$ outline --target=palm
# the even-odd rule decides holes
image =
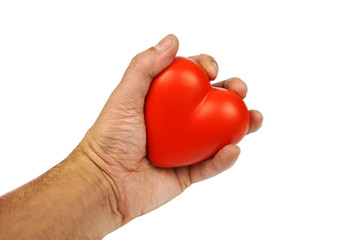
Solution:
[[[131,212],[126,212],[123,214],[131,219],[134,217],[144,214],[164,204],[178,195],[187,187],[186,182],[187,177],[186,174],[180,174],[188,172],[184,169],[189,167],[170,169],[165,169],[157,168],[150,164],[148,158],[142,158],[139,168],[134,171],[128,173],[126,182],[131,182],[133,187],[124,191],[124,195],[126,195],[126,200],[123,202],[125,206],[121,209],[131,209]],[[124,179],[120,179],[115,178],[115,180],[118,185],[122,185]]]
[[[123,96],[113,96],[109,100],[101,114],[92,129],[93,133],[96,137],[107,160],[110,164],[117,167],[112,169],[110,174],[124,197],[121,208],[129,219],[141,215],[158,207],[180,194],[184,189],[190,185],[189,167],[175,168],[157,168],[150,163],[146,155],[146,130],[143,112],[138,110],[143,108],[143,103],[134,101],[131,105],[127,104],[127,110],[119,109],[118,106],[124,106]],[[128,213],[126,209],[131,209],[131,213]],[[128,186],[131,182],[131,187]]]

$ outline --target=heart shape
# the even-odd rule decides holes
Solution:
[[[203,68],[193,60],[181,57],[176,57],[172,64],[157,76],[153,81],[146,98],[145,107],[145,116],[147,135],[147,150],[148,156],[152,164],[159,167],[177,167],[189,165],[205,160],[212,156],[225,145],[238,143],[248,131],[250,120],[249,112],[241,97],[232,91],[221,88],[212,87],[210,83],[207,75]]]

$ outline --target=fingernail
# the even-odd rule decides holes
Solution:
[[[155,47],[155,49],[161,53],[164,52],[171,47],[173,40],[173,38],[170,34],[168,35],[159,42]]]
[[[214,61],[212,61],[211,64],[214,69],[215,69],[215,72],[217,75],[219,68],[216,62]]]

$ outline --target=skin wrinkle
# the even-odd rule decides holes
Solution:
[[[220,158],[220,161],[216,162],[214,161],[210,161],[210,164],[212,172],[217,172],[219,169],[220,171],[220,169],[219,165],[222,164],[223,164],[224,160],[223,156],[222,155],[218,158]]]
[[[123,217],[117,204],[117,199],[115,199],[115,203],[112,199],[113,197],[111,196],[116,196],[116,188],[114,188],[114,184],[100,168],[101,172],[101,173],[104,177],[104,178],[110,186],[112,190],[112,195],[110,192],[106,192],[107,196],[107,198],[105,198],[105,201],[100,202],[100,205],[104,207],[110,206],[112,211],[112,214],[118,219],[119,217],[121,223],[123,218]],[[96,176],[92,173],[89,172],[86,176],[87,176],[85,179],[85,177],[80,175],[79,177],[90,184],[92,182],[98,182],[98,184],[102,185],[104,190],[106,187],[103,182],[99,181],[98,180]],[[88,181],[88,178],[89,176],[92,180],[93,181]],[[85,191],[83,196],[86,196],[86,192]],[[86,211],[86,209],[83,209],[83,211]]]
[[[151,65],[142,57],[144,54],[145,53],[140,53],[136,55],[131,61],[128,68],[129,73],[134,72],[139,73],[145,78],[151,78],[154,76],[148,72],[151,68]],[[152,47],[147,50],[153,52],[155,52],[157,55],[157,50],[153,47]],[[127,77],[129,77],[128,75]]]
[[[116,197],[116,201],[117,201],[116,207],[114,207],[114,205],[110,199],[111,195],[110,193],[107,194],[108,198],[108,201],[111,207],[113,214],[120,217],[120,221],[121,223],[124,222],[124,216],[119,205],[120,200],[119,202],[120,197],[119,196],[120,194],[117,189],[115,181],[103,170],[105,168],[102,166],[97,165],[97,162],[91,160],[92,159],[91,157],[82,145],[83,144],[79,144],[79,148],[81,148],[83,149],[83,153],[85,154],[87,158],[97,166],[98,166],[101,171],[101,172],[104,177],[104,179],[106,179],[110,185],[113,193]],[[91,148],[92,148],[92,145],[91,144],[87,145]],[[92,151],[95,152],[97,151]]]
[[[123,180],[130,179],[134,173],[141,173],[140,166],[139,168],[140,163],[134,168],[129,168],[125,165],[116,161],[108,161],[105,159],[101,157],[101,153],[100,155],[98,154],[99,158],[103,161],[108,165],[113,166],[107,169],[111,169],[114,166],[117,170],[119,167],[119,163],[121,167],[121,172],[126,174],[119,174],[118,172],[118,177]],[[122,195],[121,192],[125,192],[129,191],[127,190],[122,191],[123,187],[122,185],[115,184],[119,190],[114,193],[117,197],[119,203],[123,203],[118,206],[118,210],[120,214],[122,217],[123,224],[127,223],[128,222],[133,218],[129,212],[122,210],[125,209],[130,209],[127,205],[128,200],[126,200],[126,196]],[[108,171],[110,171],[107,175],[111,176],[112,175],[110,170]],[[111,180],[114,182],[119,182],[114,179]],[[96,150],[93,152],[97,152]]]
[[[177,177],[179,184],[181,188],[181,192],[183,192],[190,186],[191,186],[192,183],[190,177],[189,171],[189,167],[185,167],[178,169],[174,169],[174,171]],[[188,177],[184,179],[183,180],[180,176],[180,172],[181,170],[185,170],[187,173],[186,177],[187,175]]]
[[[122,155],[131,154],[135,154],[133,153],[128,153],[127,150],[130,146],[136,149],[135,152],[137,153],[146,151],[144,150],[146,149],[141,147],[139,148],[136,143],[131,140],[133,135],[129,134],[134,131],[129,130],[120,130],[121,134],[115,136],[111,136],[109,133],[109,137],[97,137],[97,133],[96,132],[92,132],[92,134],[95,134],[94,141],[98,146],[102,146],[102,148],[98,148],[102,150],[103,154],[98,154],[101,156],[106,154],[103,152],[110,152],[109,156],[110,155],[115,154],[114,153]],[[106,132],[112,132],[108,130],[103,130],[102,132],[107,136]],[[112,161],[117,161],[120,159],[114,159],[112,156]],[[102,159],[106,160],[103,156]],[[113,147],[116,146],[115,148]]]
[[[104,172],[102,172],[102,173],[107,180],[108,180],[114,195],[111,195],[113,194],[108,194],[108,198],[109,206],[113,206],[112,208],[111,209],[113,214],[119,216],[120,218],[119,228],[125,221],[125,218],[123,213],[119,205],[118,197],[120,194],[117,189],[116,185],[113,179],[110,177]],[[112,202],[111,199],[115,194],[116,199],[115,200],[117,201],[116,208],[114,206],[115,206]]]

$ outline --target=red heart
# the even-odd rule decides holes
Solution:
[[[180,57],[176,57],[172,64],[162,72],[153,80],[146,99],[145,106],[145,116],[147,135],[147,153],[149,158],[153,165],[161,167],[176,167],[190,165],[206,159],[212,156],[225,145],[230,144],[238,143],[248,131],[250,120],[250,116],[247,108],[241,97],[232,91],[221,88],[216,88],[211,86],[207,74],[201,66],[192,60]]]

